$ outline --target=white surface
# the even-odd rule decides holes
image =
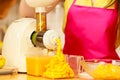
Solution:
[[[55,8],[55,9],[51,11],[51,12],[47,14],[47,28],[50,29],[57,31],[60,36],[61,42],[62,40],[62,48],[64,45],[64,41],[65,43],[64,38],[64,34],[62,28],[63,24],[64,12],[63,2],[64,3],[62,0]]]
[[[79,73],[79,77],[85,79],[94,80],[92,79],[94,78],[85,72],[81,72],[83,73]]]

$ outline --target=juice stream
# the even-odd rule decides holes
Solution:
[[[58,46],[57,49],[56,55],[54,56],[46,67],[46,71],[43,73],[43,77],[52,78],[69,78],[74,77],[74,72],[73,71],[67,62],[65,57],[63,53],[62,54],[61,46],[61,42],[59,38],[57,38],[56,41]]]

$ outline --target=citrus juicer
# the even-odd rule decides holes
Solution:
[[[53,4],[58,2],[60,0],[26,0],[27,4],[30,6],[35,8],[36,14],[36,19],[32,18],[23,18],[16,20],[10,24],[10,26],[8,28],[3,41],[2,54],[6,59],[6,66],[16,67],[18,68],[18,72],[26,72],[26,53],[27,53],[30,48],[32,52],[43,54],[47,54],[48,53],[48,49],[54,49],[56,48],[55,39],[59,37],[59,35],[56,31],[52,30],[47,30],[46,23],[46,7],[50,7],[54,5]]]

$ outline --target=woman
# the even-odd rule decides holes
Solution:
[[[117,35],[118,23],[118,3],[120,3],[119,0],[65,0],[64,6],[65,12],[65,16],[63,29],[65,34],[65,43],[63,51],[66,54],[80,55],[85,57],[85,59],[120,59],[116,53],[115,48],[115,44]]]
[[[64,53],[70,54],[81,55],[85,55],[83,56],[87,59],[94,59],[98,58],[109,59],[119,59],[119,58],[115,51],[115,45],[117,29],[118,19],[118,14],[117,1],[109,0],[96,0],[91,2],[91,0],[87,0],[89,2],[85,2],[86,0],[84,0],[82,3],[82,0],[76,0],[72,1],[67,1],[66,0],[65,5],[69,3],[71,5],[68,12],[66,21],[66,25],[64,29],[65,35],[65,40]],[[65,13],[67,13],[68,7],[65,6]],[[106,4],[103,4],[104,3]]]

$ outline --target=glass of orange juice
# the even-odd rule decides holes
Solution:
[[[35,49],[31,49],[30,51],[29,49],[29,54],[26,55],[26,66],[27,74],[35,76],[42,76],[42,75],[46,70],[46,66],[52,58],[54,56],[48,55],[47,56],[47,51],[46,50],[42,51],[38,49],[33,50]]]

